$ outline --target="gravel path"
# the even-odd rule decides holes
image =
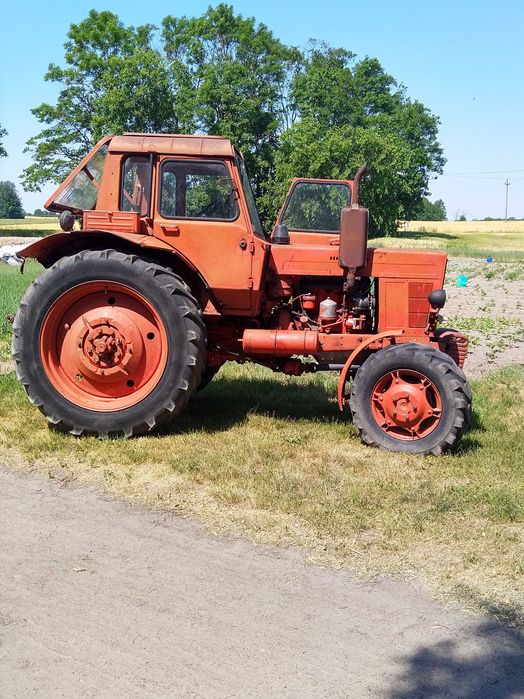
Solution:
[[[442,608],[420,590],[386,578],[363,584],[346,573],[308,565],[297,553],[256,547],[247,541],[215,539],[188,521],[138,509],[84,489],[56,485],[36,475],[21,475],[0,467],[0,697],[329,697],[427,697],[524,698],[524,638],[483,619]]]

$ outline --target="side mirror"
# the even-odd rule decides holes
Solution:
[[[346,269],[354,269],[363,266],[366,261],[369,213],[368,209],[360,207],[345,207],[341,213],[339,253],[339,267]]]

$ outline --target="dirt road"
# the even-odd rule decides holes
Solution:
[[[524,697],[524,639],[485,620],[441,608],[424,593],[391,579],[362,584],[346,572],[331,571],[305,563],[299,554],[256,547],[248,542],[216,539],[185,520],[143,511],[85,489],[61,487],[36,475],[23,476],[0,467],[0,696],[5,697],[364,697]]]

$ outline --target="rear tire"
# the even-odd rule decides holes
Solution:
[[[134,255],[112,250],[89,250],[58,260],[33,283],[22,300],[13,325],[13,353],[17,375],[32,402],[54,426],[75,435],[92,434],[102,437],[110,435],[130,436],[147,432],[170,421],[180,414],[198,387],[206,361],[206,334],[201,311],[185,282],[172,271]]]
[[[209,366],[204,369],[202,374],[201,381],[198,387],[197,391],[203,390],[214,378],[222,366]]]
[[[471,410],[471,394],[464,374],[451,358],[433,347],[415,343],[407,343],[388,347],[373,354],[358,369],[351,388],[350,403],[354,423],[359,430],[362,439],[366,444],[393,451],[408,453],[438,455],[452,448],[460,438],[468,426]]]

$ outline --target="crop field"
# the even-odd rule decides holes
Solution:
[[[339,413],[336,403],[336,375],[321,374],[297,378],[278,375],[257,366],[231,364],[222,368],[213,382],[197,395],[176,425],[156,435],[128,440],[77,439],[49,429],[43,416],[30,405],[13,372],[9,357],[10,327],[4,316],[15,311],[23,290],[40,271],[39,264],[28,262],[23,276],[17,268],[0,265],[0,458],[18,468],[38,470],[66,486],[71,482],[94,484],[109,493],[200,520],[212,531],[246,536],[261,543],[299,546],[312,559],[333,566],[348,566],[360,575],[393,574],[428,586],[443,599],[461,600],[474,609],[482,609],[507,622],[524,627],[524,394],[523,317],[517,305],[524,291],[520,262],[487,264],[471,255],[451,260],[448,272],[449,319],[477,338],[466,371],[473,377],[474,423],[454,454],[427,458],[381,452],[362,446],[348,415]],[[459,290],[455,283],[457,273],[470,274],[469,287]]]
[[[524,221],[459,221],[455,222],[445,221],[439,222],[415,221],[402,224],[396,237],[375,238],[370,243],[375,246],[438,249],[446,250],[452,257],[486,258],[493,257],[496,262],[524,262]]]
[[[23,219],[0,219],[0,245],[7,241],[4,239],[10,238],[9,242],[18,242],[17,238],[22,238],[40,237],[60,230],[57,217],[39,217],[27,216]]]

